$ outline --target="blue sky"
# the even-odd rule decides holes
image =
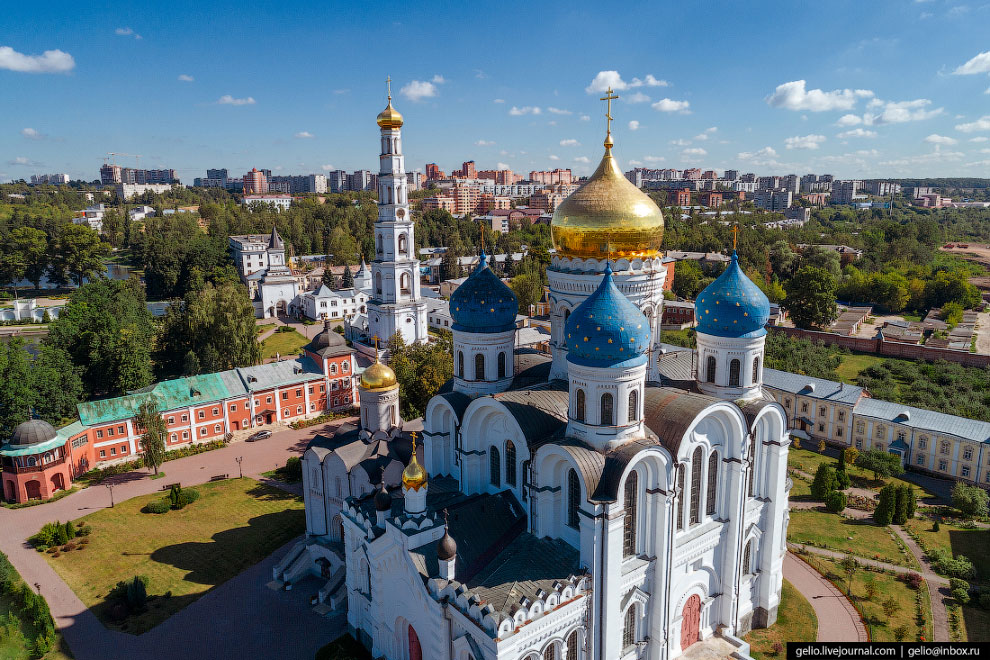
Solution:
[[[830,172],[840,176],[990,176],[990,5],[986,0],[831,2],[727,2],[565,3],[501,2],[482,6],[477,3],[307,3],[242,0],[236,3],[179,1],[88,4],[75,2],[7,3],[0,28],[0,181],[48,171],[95,179],[106,151],[142,154],[141,167],[173,167],[187,184],[210,167],[226,167],[236,176],[255,166],[288,174],[377,167],[377,114],[384,105],[384,79],[391,74],[396,107],[405,115],[404,146],[410,171],[435,161],[448,171],[473,158],[481,169],[505,165],[519,172],[564,166],[588,174],[600,158],[604,124],[600,88],[611,81],[621,98],[613,107],[616,154],[623,166],[733,168],[761,173]]]

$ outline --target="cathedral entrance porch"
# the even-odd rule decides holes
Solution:
[[[734,657],[733,653],[738,653],[741,649],[724,638],[717,635],[714,635],[705,640],[694,643],[679,656],[677,660],[711,660],[726,659]]]
[[[701,603],[699,595],[695,594],[690,597],[685,604],[683,611],[681,631],[681,648],[685,651],[699,639]]]

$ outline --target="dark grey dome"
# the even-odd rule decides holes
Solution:
[[[392,502],[392,496],[386,489],[383,482],[381,489],[376,494],[374,499],[376,510],[379,511],[386,512],[391,510]]]
[[[448,561],[456,556],[457,546],[453,538],[449,535],[449,531],[445,530],[445,534],[440,540],[437,546],[437,556],[440,561]]]
[[[13,433],[10,444],[21,446],[28,446],[43,443],[56,437],[56,431],[53,426],[44,420],[36,419],[32,419],[18,425]]]
[[[315,336],[313,342],[317,348],[325,348],[333,346],[339,346],[346,345],[346,340],[342,335],[334,331],[331,326],[331,323],[328,319],[325,323],[324,331]]]

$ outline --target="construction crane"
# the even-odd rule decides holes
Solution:
[[[115,158],[110,158],[118,155],[129,157],[134,157],[136,160],[136,169],[139,169],[141,155],[136,155],[118,152],[106,152],[109,160],[111,160],[112,164],[116,166]]]

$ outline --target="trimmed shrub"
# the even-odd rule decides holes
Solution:
[[[970,600],[970,596],[968,591],[964,589],[951,589],[951,595],[956,601],[962,605],[968,604]]]
[[[64,525],[66,535],[69,540],[75,538],[76,534],[76,530],[74,525],[71,521],[67,521]]]
[[[293,456],[288,458],[282,472],[287,482],[288,481],[302,481],[302,469],[301,458],[297,456]]]
[[[198,500],[201,495],[199,491],[191,488],[186,488],[181,490],[178,497],[178,502],[179,506],[177,508],[182,508]]]
[[[928,555],[936,572],[953,577],[965,579],[972,579],[975,575],[975,570],[971,561],[963,555],[959,555],[954,557],[950,551],[941,547],[936,547]]]
[[[837,490],[843,490],[848,489],[851,485],[851,479],[848,474],[845,470],[840,470],[836,472]]]
[[[988,512],[988,495],[986,491],[976,486],[970,486],[961,482],[956,482],[952,491],[952,505],[968,517],[979,517],[986,516]]]
[[[958,578],[950,578],[949,581],[950,590],[962,589],[968,591],[970,588],[970,584],[965,580]]]
[[[895,487],[895,500],[894,513],[891,521],[895,524],[904,524],[908,518],[908,503],[910,486],[905,484],[900,486]]]
[[[836,481],[835,470],[831,465],[821,464],[818,468],[810,488],[812,498],[820,501],[824,501],[829,493],[835,490],[836,486]]]
[[[846,494],[840,491],[834,490],[828,494],[825,501],[827,510],[834,513],[840,513],[846,506],[847,502],[847,498]]]
[[[142,509],[142,512],[156,514],[165,514],[171,510],[171,503],[165,498],[154,500],[146,504]]]
[[[892,522],[895,512],[897,487],[889,483],[880,490],[878,503],[873,515],[877,524],[884,526],[888,525]]]
[[[909,572],[911,573],[902,574],[902,578],[905,583],[911,588],[916,590],[920,588],[923,579],[921,575],[915,572]]]

